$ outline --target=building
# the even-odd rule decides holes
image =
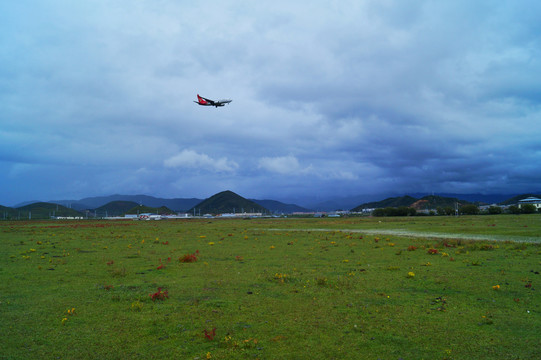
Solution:
[[[534,197],[529,197],[518,201],[518,207],[520,208],[523,206],[521,205],[530,204],[534,205],[537,210],[539,210],[541,207],[541,199]]]

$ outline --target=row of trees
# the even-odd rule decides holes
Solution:
[[[490,206],[487,210],[482,211],[476,206],[472,204],[468,205],[462,206],[459,210],[461,214],[471,215],[482,214],[488,214],[493,215],[505,213],[512,214],[532,214],[538,211],[536,207],[532,204],[524,204],[519,207],[515,205],[511,205],[504,210],[504,209],[498,206]],[[541,207],[539,210],[541,213]]]
[[[457,213],[461,215],[469,215],[488,214],[492,215],[505,213],[514,214],[532,214],[537,212],[537,208],[531,204],[525,204],[520,207],[514,205],[510,206],[505,210],[498,206],[490,206],[487,210],[481,211],[477,205],[469,204],[456,209],[451,207],[439,207],[434,211],[429,211],[428,215],[456,215]],[[427,215],[425,212],[419,213],[413,208],[404,206],[400,207],[394,207],[378,208],[372,211],[372,215],[377,217],[392,216],[404,216]]]

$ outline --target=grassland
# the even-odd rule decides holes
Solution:
[[[539,359],[541,344],[541,297],[538,290],[541,279],[541,217],[537,215],[467,217],[304,219],[137,221],[0,222],[0,359],[165,359]]]

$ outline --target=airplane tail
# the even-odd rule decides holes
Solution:
[[[201,95],[197,94],[197,98],[199,103],[202,104],[207,104],[207,100],[206,102],[202,97],[199,96]]]

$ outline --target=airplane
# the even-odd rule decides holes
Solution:
[[[198,93],[197,96],[198,101],[193,101],[199,105],[206,106],[210,106],[221,107],[233,101],[230,99],[224,99],[216,101],[201,97]]]

